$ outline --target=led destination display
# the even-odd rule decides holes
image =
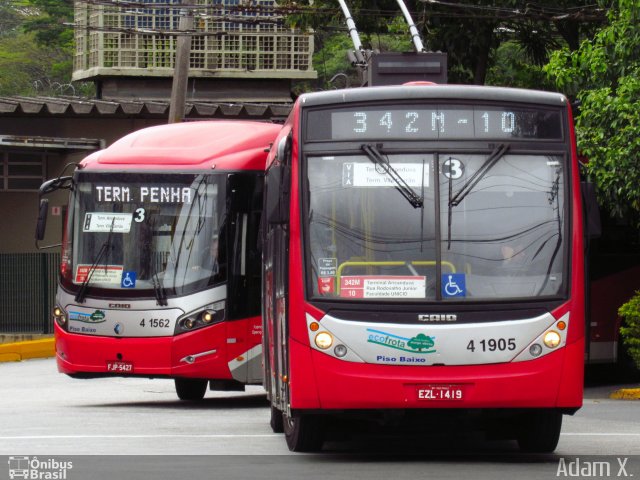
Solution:
[[[560,111],[551,109],[531,109],[508,106],[502,107],[481,105],[451,106],[396,105],[387,107],[368,107],[313,111],[308,114],[306,141],[338,140],[383,140],[387,139],[410,140],[483,139],[507,140],[512,139],[561,140],[563,136]]]

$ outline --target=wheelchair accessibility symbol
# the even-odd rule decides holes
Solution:
[[[459,297],[466,297],[466,289],[465,274],[442,274],[442,295],[444,298]]]
[[[135,288],[136,282],[136,272],[132,271],[124,271],[122,276],[121,283],[121,287],[124,288]]]

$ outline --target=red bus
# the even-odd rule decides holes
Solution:
[[[72,177],[56,178],[42,184],[41,196],[60,188],[70,188],[54,319],[58,370],[73,377],[136,376],[173,378],[179,398],[189,400],[202,399],[209,383],[212,389],[244,389],[244,384],[261,383],[260,255],[258,245],[266,153],[282,125],[235,121],[203,121],[152,127],[129,134],[102,151],[94,153],[78,164]],[[46,212],[46,198],[41,211]]]
[[[475,418],[493,434],[517,440],[524,451],[548,452],[556,448],[564,414],[572,414],[582,406],[584,365],[584,261],[581,196],[572,115],[566,98],[555,93],[488,87],[416,85],[345,90],[307,94],[299,97],[267,160],[263,238],[263,343],[266,391],[271,404],[271,427],[283,432],[292,451],[320,450],[330,425],[334,429],[353,419],[414,426],[433,420]]]
[[[617,313],[620,306],[629,300],[640,287],[640,254],[638,232],[631,219],[627,217],[613,217],[605,209],[600,216],[602,223],[600,234],[589,242],[586,263],[588,290],[586,329],[585,336],[587,340],[586,360],[588,365],[617,363],[614,372],[607,366],[607,372],[616,374],[626,380],[632,381],[634,374],[637,370],[622,343],[619,332],[621,321]]]

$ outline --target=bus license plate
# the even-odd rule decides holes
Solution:
[[[454,400],[459,401],[464,400],[464,387],[460,385],[429,385],[425,386],[419,386],[417,389],[417,396],[418,400],[431,401],[447,401]]]
[[[112,361],[107,363],[107,372],[126,373],[133,373],[134,368],[132,363],[128,362],[120,361]]]

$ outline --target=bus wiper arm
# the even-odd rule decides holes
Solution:
[[[115,222],[115,215],[112,219],[111,226],[107,238],[101,247],[95,260],[87,273],[87,276],[81,285],[75,297],[75,301],[79,303],[83,303],[86,296],[86,292],[93,274],[107,252],[111,247],[111,240]],[[105,270],[108,268],[105,262]]]
[[[491,153],[489,156],[481,166],[467,181],[462,187],[449,201],[449,207],[453,207],[458,206],[473,189],[476,185],[507,152],[510,147],[508,144],[499,144]]]
[[[384,171],[396,184],[396,188],[407,200],[414,208],[423,208],[424,198],[415,193],[413,189],[409,186],[399,173],[392,167],[387,158],[385,158],[376,146],[369,144],[364,144],[360,147],[375,166],[380,166]]]
[[[167,306],[168,304],[167,299],[166,292],[162,283],[162,282],[158,276],[157,272],[154,272],[152,276],[152,281],[155,295],[157,302],[158,306]]]

